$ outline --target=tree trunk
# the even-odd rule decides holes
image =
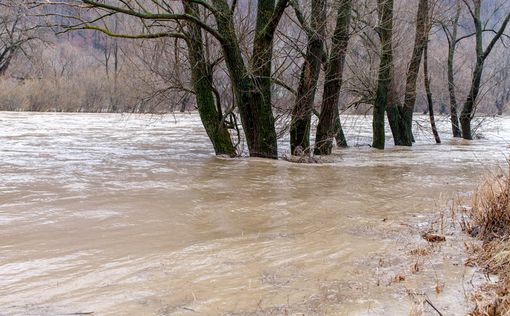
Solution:
[[[452,127],[452,131],[453,137],[462,137],[462,133],[461,133],[458,114],[457,103],[455,92],[454,69],[454,59],[457,41],[458,23],[461,11],[460,3],[457,1],[457,9],[456,14],[453,21],[453,28],[451,36],[449,40],[448,51],[447,71],[448,81],[448,87],[450,103],[450,116]]]
[[[297,92],[297,98],[292,113],[290,132],[290,137],[291,153],[294,154],[297,148],[301,148],[306,154],[310,154],[310,132],[311,118],[318,80],[322,63],[323,43],[325,34],[326,14],[326,0],[311,0],[312,7],[310,28],[308,36],[308,42],[306,55],[302,67],[299,87]]]
[[[236,151],[232,143],[230,135],[226,126],[222,123],[217,110],[213,93],[211,69],[206,60],[204,53],[201,28],[196,23],[187,23],[189,39],[188,40],[188,55],[191,66],[192,80],[194,90],[199,114],[202,122],[217,155],[227,155],[232,157],[236,155]],[[198,16],[198,6],[192,2],[182,1],[187,14]]]
[[[14,55],[12,52],[11,48],[6,48],[4,52],[0,55],[0,77],[4,76],[7,71],[8,67],[9,67],[11,62]]]
[[[391,77],[391,71],[393,60],[392,42],[393,26],[393,0],[378,0],[378,9],[380,17],[380,24],[378,30],[381,43],[381,53],[378,78],[378,83],[373,113],[373,138],[372,147],[379,149],[384,149],[385,145],[385,119],[384,117],[390,91]]]
[[[412,128],[413,113],[416,100],[416,84],[424,48],[426,43],[426,32],[427,34],[426,26],[429,12],[428,7],[428,0],[420,0],[419,2],[416,23],[415,41],[413,51],[406,78],[406,82],[404,104],[402,113],[403,127],[404,127],[402,135],[402,145],[407,146],[412,146],[413,141]]]
[[[460,121],[463,139],[472,140],[471,121],[473,117],[477,99],[480,89],[481,80],[485,61],[494,47],[494,46],[503,34],[510,20],[510,13],[508,13],[499,29],[493,37],[485,50],[483,48],[483,25],[480,17],[481,5],[481,0],[474,0],[474,11],[472,15],[475,27],[476,45],[476,64],[473,73],[472,82],[468,96],[461,112]]]
[[[328,58],[321,109],[318,126],[317,127],[314,153],[317,155],[331,155],[333,138],[337,138],[337,145],[341,147],[346,147],[347,145],[339,117],[338,104],[342,82],[342,78],[345,62],[350,33],[350,24],[352,0],[340,0],[338,6],[336,25],[332,40],[332,46],[329,58]]]
[[[395,146],[399,146],[402,145],[402,120],[401,115],[402,111],[402,107],[399,103],[399,99],[398,94],[395,87],[395,77],[393,65],[391,67],[391,73],[390,86],[388,94],[386,109],[386,113],[392,134]]]
[[[251,60],[252,73],[246,67],[235,31],[232,13],[228,4],[225,0],[212,0],[216,10],[215,17],[219,32],[223,38],[221,44],[225,60],[231,80],[249,150],[250,156],[277,159],[277,138],[271,104],[271,64],[274,32],[283,12],[282,7],[286,6],[286,1],[280,0],[275,9],[274,0],[264,0],[258,2],[257,27],[255,36],[253,54]]]
[[[472,138],[471,122],[476,100],[479,92],[483,70],[484,59],[483,61],[480,57],[477,57],[477,61],[473,74],[472,82],[469,94],[463,106],[460,117],[460,123],[462,132],[462,136],[464,139],[471,140]]]
[[[481,10],[481,0],[474,0],[474,13],[472,17],[474,22],[476,43],[475,49],[476,51],[476,62],[473,74],[471,86],[466,100],[463,106],[460,117],[460,121],[463,139],[472,140],[471,122],[472,116],[475,107],[475,103],[479,92],[483,70],[484,60],[485,62],[483,47],[483,28],[480,16]]]
[[[337,106],[335,109],[335,132],[336,130],[335,138],[337,147],[346,148],[348,147],[348,145],[342,126],[340,118],[340,114]]]
[[[431,127],[434,137],[436,144],[440,144],[441,142],[435,122],[435,118],[434,114],[432,94],[430,86],[430,81],[428,71],[428,32],[430,32],[430,29],[428,29],[427,34],[427,38],[425,43],[425,47],[423,52],[424,56],[423,55],[424,62],[423,60],[424,66],[424,84],[426,92],[428,107],[429,116]]]

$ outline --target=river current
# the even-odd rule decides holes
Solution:
[[[486,119],[477,132],[479,139],[470,142],[449,137],[447,117],[439,120],[444,144],[434,145],[423,116],[415,135],[418,142],[411,148],[390,147],[383,152],[370,148],[370,117],[343,116],[350,148],[338,151],[324,164],[295,164],[280,160],[215,158],[197,115],[191,114],[165,115],[67,114],[0,112],[0,315],[74,315],[78,313],[104,315],[409,315],[414,294],[425,295],[448,315],[463,315],[467,309],[465,290],[467,274],[462,249],[458,242],[446,243],[439,256],[422,259],[420,272],[408,270],[414,259],[405,257],[411,249],[427,245],[419,236],[438,211],[445,208],[453,197],[471,191],[483,175],[504,163],[510,152],[510,117]],[[284,138],[281,142],[281,154],[285,155],[287,146]]]

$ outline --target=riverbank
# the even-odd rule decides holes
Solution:
[[[462,223],[463,230],[477,240],[468,249],[470,256],[467,264],[475,266],[487,275],[487,281],[473,293],[472,300],[476,303],[471,316],[485,316],[510,315],[510,175],[503,172],[484,180],[473,195],[471,206],[465,210],[466,218]]]

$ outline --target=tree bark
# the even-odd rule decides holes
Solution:
[[[403,122],[402,145],[407,146],[412,146],[413,141],[412,128],[413,113],[416,100],[416,84],[424,48],[426,44],[426,35],[427,31],[426,28],[428,16],[428,0],[420,0],[419,2],[416,23],[415,41],[413,51],[406,78],[406,82],[404,102],[402,117]]]
[[[460,2],[457,2],[457,10],[453,22],[453,28],[451,38],[447,37],[449,41],[448,50],[447,72],[448,80],[448,88],[450,104],[450,118],[452,126],[452,131],[453,137],[462,137],[462,134],[459,126],[460,126],[458,114],[458,109],[455,91],[454,66],[454,59],[457,42],[458,24],[459,19],[461,11]]]
[[[335,135],[335,139],[337,147],[346,148],[348,147],[348,145],[343,129],[340,118],[340,114],[337,106],[335,109],[335,131],[336,131]]]
[[[477,60],[473,74],[472,82],[471,86],[470,91],[467,98],[460,115],[460,122],[462,134],[463,139],[472,140],[472,136],[471,123],[473,112],[475,108],[475,103],[477,99],[479,92],[483,70],[484,61],[477,55]]]
[[[439,144],[441,143],[440,137],[436,126],[434,112],[432,94],[430,86],[430,80],[428,72],[428,34],[431,30],[429,28],[427,32],[427,37],[423,53],[424,54],[423,59],[424,59],[423,63],[424,73],[424,84],[426,92],[428,107],[429,116],[431,127],[434,137],[436,143]]]
[[[338,6],[336,25],[332,40],[332,46],[327,65],[321,109],[318,126],[317,127],[314,153],[317,155],[331,155],[333,138],[337,138],[337,146],[346,148],[347,144],[339,118],[338,104],[342,82],[342,78],[350,35],[350,24],[352,5],[352,0],[340,0]]]
[[[205,57],[202,36],[202,30],[196,23],[187,22],[189,40],[187,40],[188,46],[188,55],[191,66],[192,81],[196,99],[199,114],[204,127],[213,145],[216,155],[227,155],[232,157],[236,155],[236,151],[234,147],[227,127],[223,124],[216,105],[212,85],[212,76],[211,69],[207,62]],[[187,14],[198,16],[198,5],[187,1],[182,1]]]
[[[221,43],[223,53],[233,87],[234,92],[248,146],[250,156],[277,159],[277,139],[274,118],[271,106],[271,65],[274,33],[287,1],[279,0],[275,7],[275,0],[262,0],[258,2],[257,22],[251,66],[252,72],[248,71],[244,61],[236,34],[231,10],[226,0],[212,0],[215,10],[215,17],[219,32],[223,39]]]
[[[307,50],[302,67],[299,87],[295,104],[292,111],[290,134],[291,153],[294,154],[297,148],[301,148],[306,154],[310,154],[310,132],[311,118],[317,87],[317,83],[321,69],[323,49],[323,43],[325,35],[326,13],[326,0],[311,0],[312,7],[310,28],[308,36],[308,41]]]
[[[393,138],[395,147],[402,145],[402,129],[403,131],[401,115],[402,111],[402,107],[399,102],[399,98],[395,86],[395,80],[396,80],[393,67],[392,63],[391,69],[390,80],[390,84],[387,101],[386,110],[386,115],[389,123]]]
[[[278,155],[275,123],[271,103],[271,72],[274,34],[289,0],[259,0],[257,6],[257,19],[253,47],[253,51],[248,68],[243,57],[234,23],[234,5],[230,6],[228,0],[193,1],[183,0],[183,3],[193,3],[205,8],[214,15],[215,21],[212,26],[207,20],[202,20],[191,15],[174,12],[174,6],[168,1],[153,1],[154,12],[148,11],[146,6],[137,1],[118,1],[117,6],[110,1],[88,0],[80,0],[89,8],[98,8],[104,11],[104,15],[94,20],[96,22],[115,14],[126,14],[140,19],[145,27],[157,24],[159,29],[160,24],[153,21],[174,21],[177,25],[173,31],[171,26],[169,31],[147,34],[132,35],[128,34],[115,34],[104,28],[83,21],[79,28],[98,30],[108,35],[115,37],[137,38],[184,37],[177,22],[192,22],[215,37],[221,45],[223,56],[233,88],[236,104],[239,110],[250,156],[276,159]],[[143,21],[152,21],[144,24]]]
[[[476,63],[473,72],[472,82],[469,93],[460,115],[460,121],[463,139],[472,140],[471,120],[474,114],[475,107],[480,88],[481,80],[485,61],[497,42],[503,34],[510,20],[510,13],[508,13],[505,19],[496,33],[484,51],[483,46],[483,25],[480,17],[481,5],[481,0],[474,0],[474,9],[472,12],[472,17],[475,25],[476,47]]]
[[[380,24],[378,30],[381,43],[381,53],[378,78],[378,83],[373,113],[373,138],[372,147],[379,149],[384,149],[385,145],[385,118],[384,116],[388,101],[388,94],[390,93],[391,75],[391,71],[393,60],[392,38],[393,32],[393,0],[378,0],[378,8],[380,19]]]
[[[4,76],[7,71],[7,70],[10,65],[11,61],[13,57],[13,54],[10,53],[10,49],[6,49],[5,52],[0,55],[0,77]],[[5,53],[6,57],[4,59],[4,55]]]

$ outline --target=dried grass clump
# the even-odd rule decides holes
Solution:
[[[471,220],[471,228],[469,232],[473,235],[478,237],[486,242],[496,239],[505,239],[510,237],[510,176],[499,175],[495,177],[485,180],[478,189],[473,198],[472,207],[469,213]]]
[[[506,176],[497,176],[483,182],[473,197],[472,208],[467,213],[471,219],[463,224],[468,233],[482,241],[481,247],[473,247],[473,256],[469,261],[475,264],[489,274],[496,274],[499,279],[497,284],[483,287],[473,295],[476,305],[474,311],[469,315],[476,316],[487,316],[510,315],[510,174]]]

